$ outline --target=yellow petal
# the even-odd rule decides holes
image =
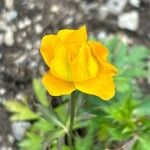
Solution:
[[[100,68],[102,69],[98,70],[104,73],[110,73],[111,75],[115,75],[117,73],[117,69],[112,65],[108,62],[107,58],[108,54],[108,49],[100,43],[95,41],[90,41],[88,42],[90,47],[91,47],[93,54],[97,59],[99,62]]]
[[[117,72],[117,68],[114,68],[116,67],[111,64],[107,62],[106,61],[105,65],[104,69],[105,67],[104,72],[112,75],[113,76],[115,76],[116,75],[118,71]]]
[[[50,66],[50,63],[52,59],[54,56],[54,52],[59,40],[58,39],[55,35],[45,35],[42,39],[40,51],[47,65]]]
[[[66,36],[64,40],[64,43],[68,45],[69,47],[71,43],[71,45],[76,45],[76,47],[80,46],[81,44],[87,41],[87,33],[86,26],[82,26],[82,27],[76,30],[75,30]]]
[[[100,43],[95,41],[89,41],[89,43],[88,41],[89,45],[91,48],[93,52],[93,53],[97,59],[101,62],[101,60],[104,60],[102,59],[106,60],[108,55],[108,51],[106,47]]]
[[[43,84],[50,94],[50,95],[54,96],[58,96],[62,95],[69,94],[74,90],[75,90],[75,88],[74,83],[65,81],[63,80],[61,80],[53,76],[52,76],[50,72],[48,72],[43,76],[42,81]]]
[[[69,34],[74,32],[76,30],[68,29],[62,29],[64,30],[60,30],[57,34],[58,37],[62,40],[64,40]]]
[[[68,62],[68,49],[66,49],[63,45],[61,46],[56,49],[54,59],[53,58],[50,64],[51,73],[55,76],[63,80],[71,81],[72,77],[71,78],[71,73],[70,66]]]
[[[77,51],[75,52],[77,53],[70,53],[70,60],[71,70],[73,81],[78,82],[80,82],[96,76],[98,72],[98,66],[99,68],[97,60],[94,58],[91,52],[91,50],[89,46],[87,45],[89,44],[82,44],[81,48]]]
[[[108,74],[103,74],[99,73],[98,76],[92,79],[87,80],[87,81],[75,83],[75,87],[79,90],[85,93],[97,96],[103,99],[103,100],[107,100],[113,97],[115,93],[115,89],[112,76]]]

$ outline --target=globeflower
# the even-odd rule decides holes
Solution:
[[[47,73],[45,73],[42,79],[42,82],[45,87],[52,96],[59,96],[72,93],[76,89],[80,91],[88,94],[97,96],[103,99],[103,100],[107,100],[113,97],[115,93],[115,86],[113,80],[113,76],[117,74],[117,69],[107,61],[108,51],[106,47],[100,43],[95,41],[88,41],[86,26],[82,26],[82,27],[76,30],[70,29],[65,29],[61,30],[56,34],[45,35],[42,40],[41,45],[40,51],[46,63],[50,69]]]

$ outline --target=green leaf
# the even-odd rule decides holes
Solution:
[[[133,150],[149,150],[150,148],[150,132],[148,133],[146,133],[140,136],[137,136],[137,140],[133,146]]]
[[[135,109],[134,108],[133,114],[140,116],[145,116],[146,115],[150,116],[150,97],[149,95],[149,100],[147,97],[148,100],[143,101],[145,100],[143,100],[139,106]]]
[[[49,109],[46,107],[39,104],[37,104],[38,111],[39,111],[44,118],[53,124],[59,127],[62,127],[65,131],[67,134],[68,130],[67,128],[66,128],[64,123],[58,115],[53,109]]]
[[[35,122],[32,126],[32,129],[31,129],[33,133],[33,131],[37,132],[38,131],[42,132],[46,132],[53,129],[54,127],[55,126],[43,118],[40,118],[39,120]]]
[[[143,46],[135,46],[130,49],[129,57],[129,61],[133,63],[139,62],[139,60],[144,60],[142,59],[148,58],[149,52],[147,48]]]
[[[129,82],[129,79],[125,77],[119,76],[115,78],[116,87],[117,91],[124,93],[125,93],[131,90],[131,86]]]
[[[76,141],[76,145],[75,146],[77,150],[91,150],[93,147],[94,142],[94,138],[97,132],[97,130],[99,126],[99,120],[98,122],[97,118],[95,118],[91,120],[89,125],[88,128],[86,136],[83,138],[77,137]]]
[[[39,80],[38,79],[34,79],[33,82],[33,86],[34,92],[39,102],[44,105],[47,106],[49,105],[49,102],[46,95],[47,91],[46,90]]]
[[[41,144],[43,139],[42,138],[42,137],[36,135],[38,134],[32,133],[27,133],[27,137],[20,142],[19,142],[18,146],[19,144],[20,150],[30,150],[32,147],[32,150],[41,150],[42,148],[42,144]]]
[[[37,114],[30,110],[26,102],[24,101],[19,102],[19,101],[14,100],[10,100],[6,102],[4,103],[6,104],[4,104],[7,110],[13,113],[12,117],[11,115],[11,120],[13,121],[28,120],[34,120],[39,118],[39,116]]]
[[[130,138],[131,134],[130,132],[123,133],[123,129],[122,128],[118,128],[114,127],[116,128],[110,128],[108,129],[111,136],[111,140],[115,140],[120,141],[126,140]]]
[[[52,144],[53,140],[57,139],[61,137],[65,134],[65,130],[61,128],[56,129],[58,130],[54,129],[56,130],[52,130],[46,133],[45,137],[42,143],[42,150],[44,150]]]

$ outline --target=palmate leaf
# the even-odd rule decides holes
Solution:
[[[133,146],[132,150],[149,150],[150,148],[150,132],[148,133],[146,135],[146,133],[142,135],[138,136],[137,135],[137,139]]]
[[[149,53],[149,51],[146,47],[142,46],[138,45],[140,46],[136,45],[138,46],[134,46],[130,48],[129,55],[129,63],[137,63],[142,60],[148,57]]]
[[[20,142],[19,142],[18,146],[19,144],[20,150],[31,150],[29,149],[36,150],[41,150],[42,149],[42,145],[43,137],[40,136],[36,136],[38,135],[32,132],[28,132],[26,135],[26,138],[24,139]]]
[[[47,132],[42,142],[42,150],[46,150],[49,146],[50,148],[50,146],[54,140],[55,140],[63,136],[64,136],[65,132],[65,130],[61,128],[57,128],[57,130],[55,129],[56,130],[52,130],[48,132]]]
[[[38,132],[44,133],[50,130],[54,129],[54,125],[48,121],[43,118],[39,118],[39,120],[37,121],[32,125],[31,132],[35,132],[40,131]]]
[[[11,117],[11,120],[14,121],[29,120],[34,120],[39,118],[39,116],[37,114],[30,110],[30,109],[24,99],[24,101],[8,100],[10,101],[5,102],[5,104],[4,104],[6,108],[8,111],[13,113]]]
[[[49,102],[46,95],[47,92],[43,85],[42,85],[40,80],[36,79],[34,79],[32,85],[33,83],[33,89],[38,101],[42,104],[46,106],[50,105],[49,104]]]
[[[131,78],[138,77],[144,77],[148,75],[148,71],[144,68],[147,68],[147,63],[144,61],[149,58],[148,57],[150,54],[149,50],[145,47],[144,46],[136,45],[130,48],[128,48],[128,46],[119,39],[120,38],[116,36],[108,40],[104,41],[104,43],[109,50],[111,52],[109,56],[110,58],[111,63],[115,64],[119,72],[119,74],[122,74]]]
[[[118,75],[115,79],[116,86],[116,90],[120,92],[125,93],[131,90],[131,87],[129,79],[125,77],[119,76]]]
[[[142,116],[146,116],[144,115],[150,116],[150,96],[147,96],[145,99],[147,100],[143,100],[134,110],[133,112],[135,115]]]
[[[99,126],[99,119],[97,118],[93,118],[95,119],[90,120],[88,127],[87,133],[85,137],[84,138],[78,137],[76,138],[76,142],[75,144],[76,150],[89,150],[93,149],[94,139],[95,136],[97,132],[97,130]]]
[[[46,120],[55,125],[58,127],[60,127],[64,129],[66,133],[67,131],[68,133],[68,130],[65,126],[64,122],[62,120],[58,115],[53,109],[50,109],[42,105],[38,104],[36,105],[37,107],[40,114],[41,112],[41,114]]]

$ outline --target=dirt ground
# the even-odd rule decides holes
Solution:
[[[14,137],[11,130],[11,124],[9,121],[9,115],[2,105],[4,101],[14,98],[20,99],[24,94],[29,96],[31,100],[34,98],[31,86],[31,82],[34,77],[41,77],[45,69],[39,51],[41,37],[47,33],[56,33],[59,29],[66,28],[78,27],[86,23],[89,32],[99,38],[103,38],[118,33],[128,42],[132,44],[143,44],[150,48],[150,0],[137,0],[138,3],[135,3],[131,0],[64,0],[0,0],[0,150],[7,150],[16,149]],[[129,20],[125,20],[125,15],[133,16]],[[125,28],[121,24],[121,19],[124,19]],[[129,21],[132,23],[128,25]],[[146,87],[149,87],[148,83]]]

